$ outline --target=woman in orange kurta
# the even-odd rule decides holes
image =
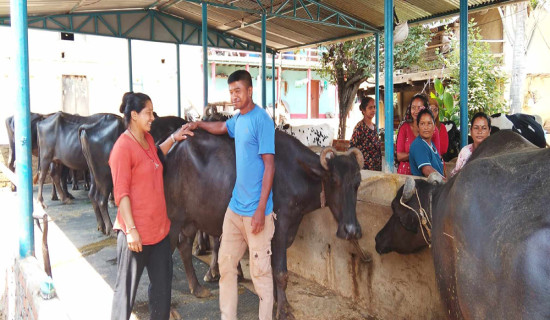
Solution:
[[[169,319],[171,297],[172,259],[168,235],[170,227],[170,221],[167,216],[163,184],[163,167],[157,151],[165,155],[173,144],[186,138],[186,135],[194,135],[191,131],[179,129],[157,148],[149,132],[154,119],[151,99],[146,94],[129,92],[123,96],[120,112],[124,114],[127,130],[119,137],[114,146],[109,159],[114,185],[113,191],[118,210],[114,228],[117,232],[117,278],[114,291],[111,319],[129,319],[135,298],[139,281],[144,268],[147,268],[150,281],[149,290],[149,310],[151,319]]]

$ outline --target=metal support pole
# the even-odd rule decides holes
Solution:
[[[177,53],[177,80],[177,102],[178,106],[177,113],[178,117],[181,117],[181,79],[180,60],[180,45],[176,43]]]
[[[467,146],[468,140],[468,108],[467,104],[468,100],[468,62],[467,58],[468,52],[468,0],[460,0],[460,121],[461,143],[461,147]]]
[[[132,54],[131,39],[128,39],[128,53],[129,71],[129,91],[133,91],[133,79],[132,60]]]
[[[32,217],[33,209],[32,178],[31,147],[30,112],[30,101],[29,78],[28,45],[27,4],[27,0],[11,0],[11,27],[14,34],[14,44],[15,50],[14,54],[15,62],[14,75],[16,87],[16,101],[14,118],[15,124],[15,147],[17,156],[16,160],[17,174],[17,188],[20,217],[19,232],[19,252],[21,259],[33,255],[34,255],[34,230]]]
[[[276,78],[275,59],[275,54],[273,51],[272,56],[272,91],[273,111],[273,120],[275,120],[276,110],[276,90],[275,86]]]
[[[204,99],[203,97],[204,106],[202,107],[206,108],[208,101],[208,60],[207,31],[208,33],[207,24],[207,2],[202,2],[202,38],[203,60],[203,81]]]
[[[375,36],[375,86],[375,101],[376,111],[375,115],[376,123],[376,130],[378,134],[378,132],[380,123],[379,120],[379,98],[380,100],[379,93],[379,66],[380,68],[379,59],[379,53],[380,49],[379,34],[377,33],[373,36]]]
[[[264,11],[262,14],[262,20],[261,24],[262,28],[261,51],[261,64],[262,84],[262,108],[266,108],[267,104],[266,91],[266,15]]]
[[[394,163],[393,120],[393,6],[394,0],[384,0],[384,21],[385,61],[385,69],[384,73],[385,81],[384,87],[385,131],[385,161],[384,171],[390,173],[394,171]]]

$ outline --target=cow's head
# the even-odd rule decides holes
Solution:
[[[424,208],[431,220],[431,199],[433,191],[442,181],[442,177],[436,173],[430,175],[427,181],[420,179],[415,180],[411,177],[407,177],[405,184],[399,189],[391,205],[393,213],[386,225],[379,231],[375,238],[376,244],[376,250],[380,255],[394,251],[401,254],[406,254],[413,253],[427,246],[429,239],[426,229],[421,230],[420,222],[417,214],[411,208],[420,213],[420,207]],[[417,200],[420,199],[420,204]]]
[[[363,165],[363,157],[361,152],[357,149],[353,148],[343,155],[337,155],[336,150],[332,147],[325,147],[320,154],[320,159],[321,165],[324,171],[322,175],[326,204],[330,209],[338,224],[337,237],[349,240],[354,239],[358,239],[362,237],[361,228],[357,220],[356,211],[357,192],[361,181],[360,169]]]

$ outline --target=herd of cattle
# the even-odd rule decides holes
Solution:
[[[415,252],[431,244],[439,289],[450,318],[518,319],[550,319],[550,213],[545,203],[550,195],[550,149],[541,149],[509,130],[504,130],[487,139],[474,153],[461,172],[444,184],[433,176],[429,180],[407,178],[407,182],[398,192],[392,204],[393,215],[376,237],[376,250],[380,255],[393,251],[404,254]],[[326,205],[338,223],[337,237],[348,240],[356,240],[363,237],[356,213],[357,192],[361,181],[362,155],[356,148],[340,155],[331,147],[325,147],[319,156],[304,144],[326,145],[323,128],[311,129],[290,127],[276,132],[276,168],[273,186],[274,194],[274,211],[277,215],[276,228],[272,243],[272,260],[278,319],[294,318],[285,293],[288,280],[286,250],[293,242],[304,215]],[[198,297],[208,296],[210,292],[199,284],[192,263],[192,246],[196,233],[200,230],[216,238],[221,235],[223,218],[235,181],[235,148],[229,136],[215,136],[199,130],[193,137],[174,146],[164,159],[167,213],[172,222],[170,238],[173,249],[178,248],[183,261],[191,292]],[[114,143],[125,130],[123,118],[113,114],[97,114],[85,117],[58,112],[50,115],[31,114],[32,153],[39,157],[39,184],[38,199],[43,205],[42,188],[48,170],[63,202],[68,202],[70,196],[64,183],[64,168],[89,172],[91,179],[89,194],[97,220],[98,230],[106,234],[112,234],[112,224],[108,210],[109,197],[113,187],[108,158]],[[186,121],[178,117],[157,117],[152,124],[151,133],[156,142],[161,142]],[[11,151],[9,166],[13,169],[14,159],[13,118],[6,119]],[[205,120],[226,120],[228,116],[214,111],[205,116]],[[531,129],[521,127],[518,132],[535,142],[525,131],[538,132],[531,123]],[[217,261],[214,253],[209,275],[217,275]],[[218,192],[217,201],[212,201],[211,190]],[[454,127],[448,132],[452,139]]]

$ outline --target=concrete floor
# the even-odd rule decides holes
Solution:
[[[64,205],[58,201],[50,201],[51,185],[46,185],[44,189],[45,204],[49,206],[46,210],[50,218],[48,242],[53,278],[58,296],[71,319],[110,319],[110,314],[113,288],[116,276],[116,239],[104,236],[96,230],[96,219],[86,191],[70,191],[76,198],[72,204]],[[289,285],[287,291],[289,301],[293,307],[296,319],[372,319],[363,310],[359,310],[353,303],[312,282],[290,273]],[[194,258],[194,266],[200,282],[212,291],[212,297],[201,299],[196,298],[190,293],[181,259],[177,251],[173,255],[174,269],[172,297],[173,319],[219,319],[218,283],[205,283],[201,280],[208,268],[207,264],[200,260],[209,261],[209,256]],[[239,296],[238,315],[239,319],[257,319],[258,298],[253,292],[253,286],[248,273],[248,260],[243,258],[242,264],[245,275],[245,281],[239,284]],[[145,272],[141,279],[135,304],[133,319],[149,319],[147,300],[148,277]],[[35,227],[35,254],[38,259],[42,260],[42,232]],[[13,201],[16,197],[6,189],[1,189],[1,193]],[[12,230],[12,236],[5,234],[12,242],[17,242],[17,230]],[[113,207],[110,211],[113,221],[117,211]],[[37,189],[35,185],[34,190],[35,199]],[[15,208],[9,212],[19,212]],[[12,220],[18,218],[11,216]]]

